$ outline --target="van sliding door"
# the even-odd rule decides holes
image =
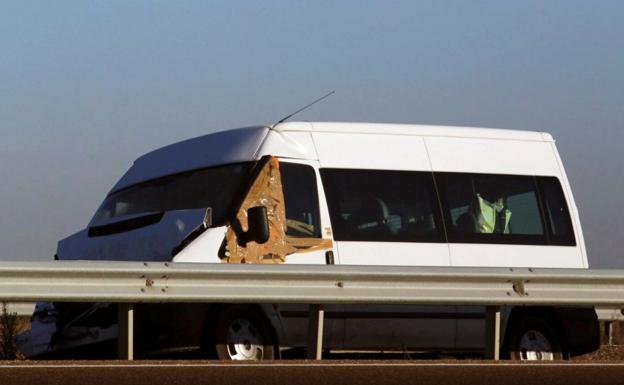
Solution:
[[[341,264],[364,265],[449,266],[448,246],[444,241],[438,202],[431,172],[374,170],[330,169],[321,169],[323,184],[327,197],[334,237]],[[450,349],[454,347],[456,330],[455,307],[451,306],[361,305],[346,305],[343,315],[345,322],[345,348],[378,350],[383,349],[405,350],[434,348]]]

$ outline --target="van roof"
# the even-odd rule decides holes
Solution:
[[[165,146],[145,154],[136,159],[130,168],[114,186],[109,194],[136,184],[153,179],[186,171],[219,165],[249,161],[257,153],[269,130],[267,126],[255,126],[221,131],[189,139]]]
[[[296,131],[313,132],[331,132],[388,135],[438,136],[450,137],[500,139],[526,141],[554,141],[549,134],[531,131],[423,125],[332,122],[282,122],[272,126],[258,126],[225,130],[181,141],[152,151],[138,158],[108,194],[145,181],[185,171],[218,165],[248,161],[255,157],[270,131],[280,132]]]
[[[341,122],[303,122],[295,121],[280,123],[271,128],[277,131],[297,131],[320,132],[358,133],[365,134],[396,135],[431,136],[495,139],[519,140],[530,141],[553,141],[552,137],[549,133],[533,131],[487,128],[453,126],[431,125],[401,124],[371,123]]]

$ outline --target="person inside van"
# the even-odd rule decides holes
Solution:
[[[476,198],[477,202],[478,222],[479,227],[478,228],[480,233],[484,233],[509,234],[509,222],[511,218],[511,211],[505,207],[504,198],[500,197],[491,202],[482,197],[478,192]]]
[[[466,194],[464,199],[469,200],[464,207],[466,211],[458,217],[456,224],[457,230],[464,233],[497,234],[510,234],[510,221],[512,214],[506,203],[508,192],[502,189],[488,183],[475,183],[472,180],[469,185],[471,191]]]

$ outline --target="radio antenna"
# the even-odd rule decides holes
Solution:
[[[335,93],[335,90],[332,90],[332,91],[317,99],[307,105],[288,115],[277,122],[274,126],[278,124],[282,123],[290,118],[295,115],[310,107]]]

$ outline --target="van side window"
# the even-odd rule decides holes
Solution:
[[[439,210],[431,173],[423,172],[340,169],[321,169],[321,175],[328,202],[333,232],[335,240],[350,241],[413,242],[442,242],[442,234],[440,227]]]
[[[311,166],[300,164],[280,162],[280,171],[285,204],[286,219],[287,225],[286,235],[289,236],[303,238],[321,238],[317,187],[315,171]]]
[[[449,241],[454,242],[478,243],[547,244],[534,177],[528,176],[494,175],[457,173],[435,173],[444,212]]]
[[[548,226],[550,238],[550,243],[555,245],[570,246],[575,246],[576,242],[572,226],[572,224],[568,208],[559,180],[555,177],[537,177],[540,194],[542,198],[545,220]]]

